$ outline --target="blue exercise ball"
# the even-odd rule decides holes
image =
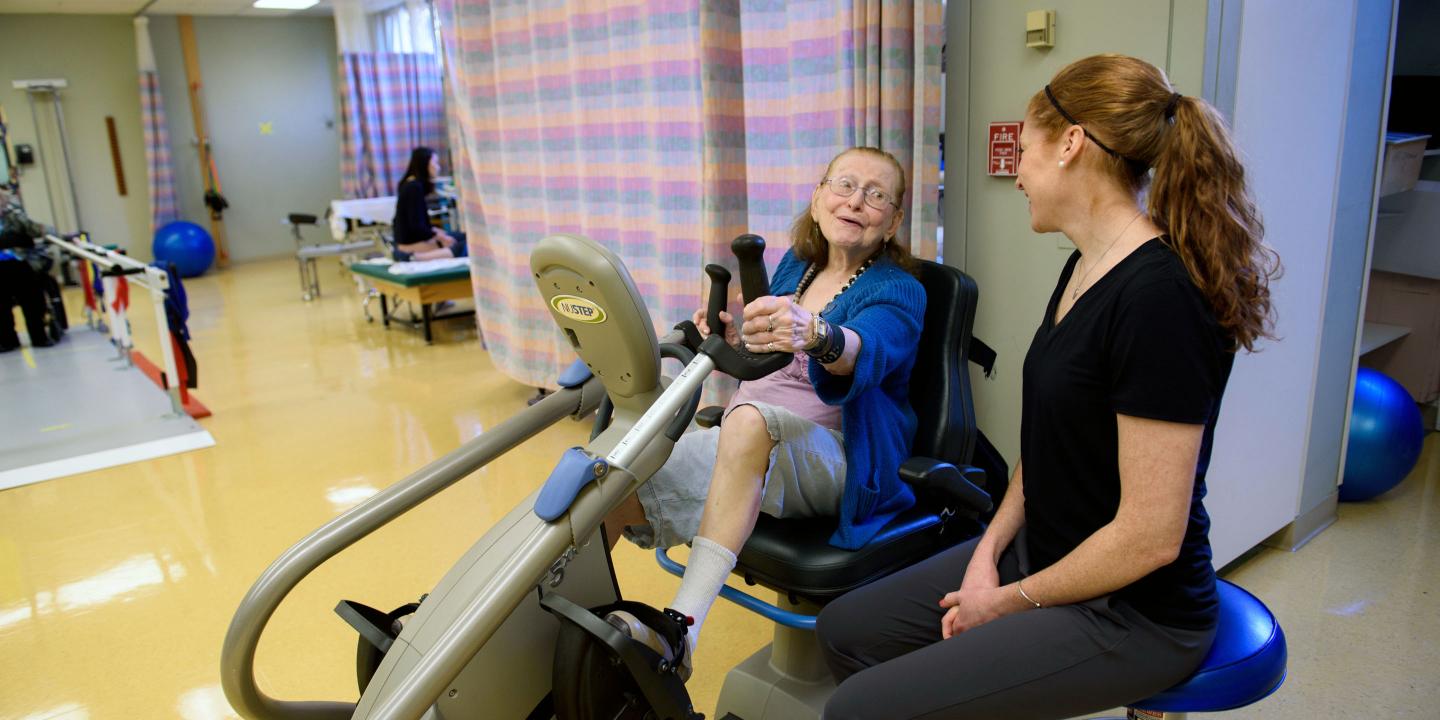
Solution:
[[[1400,483],[1417,464],[1424,440],[1423,422],[1418,407],[1407,391],[1395,380],[1375,370],[1362,367],[1357,372],[1354,400],[1348,436],[1348,449],[1339,499],[1346,502],[1368,500],[1388,491]]]
[[[156,261],[173,263],[182,277],[188,278],[202,275],[211,265],[215,257],[215,246],[209,233],[199,225],[185,221],[173,221],[161,227],[155,232],[152,249]]]

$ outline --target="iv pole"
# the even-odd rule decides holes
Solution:
[[[63,110],[60,100],[60,90],[68,86],[67,80],[59,79],[46,79],[44,80],[21,80],[13,82],[13,87],[25,90],[35,128],[36,139],[43,156],[44,150],[41,128],[36,110],[36,96],[48,94],[51,99],[56,120],[64,172],[68,184],[74,225],[71,230],[78,231],[84,228],[78,193],[75,185],[73,169],[70,162]],[[50,173],[46,172],[47,200],[53,221],[59,225]]]

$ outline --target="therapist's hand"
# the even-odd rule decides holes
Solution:
[[[1010,594],[1018,595],[1014,588],[1007,587],[970,589],[963,587],[956,591],[946,594],[939,602],[941,607],[950,608],[941,619],[942,639],[947,639],[1019,610],[1010,600]]]
[[[941,621],[942,639],[947,639],[1001,617],[1033,608],[1031,604],[1023,600],[1015,584],[1000,586],[997,565],[987,558],[976,554],[968,566],[960,589],[945,595],[939,602],[940,606],[948,609]]]

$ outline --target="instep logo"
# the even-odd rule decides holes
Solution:
[[[551,305],[554,310],[562,315],[576,321],[591,324],[603,323],[606,318],[606,313],[602,308],[587,299],[570,295],[557,295],[551,299]]]

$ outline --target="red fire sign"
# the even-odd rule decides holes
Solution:
[[[989,126],[989,167],[988,174],[992,176],[1014,176],[1018,173],[1019,151],[1019,135],[1021,131],[1022,122],[992,122]]]

